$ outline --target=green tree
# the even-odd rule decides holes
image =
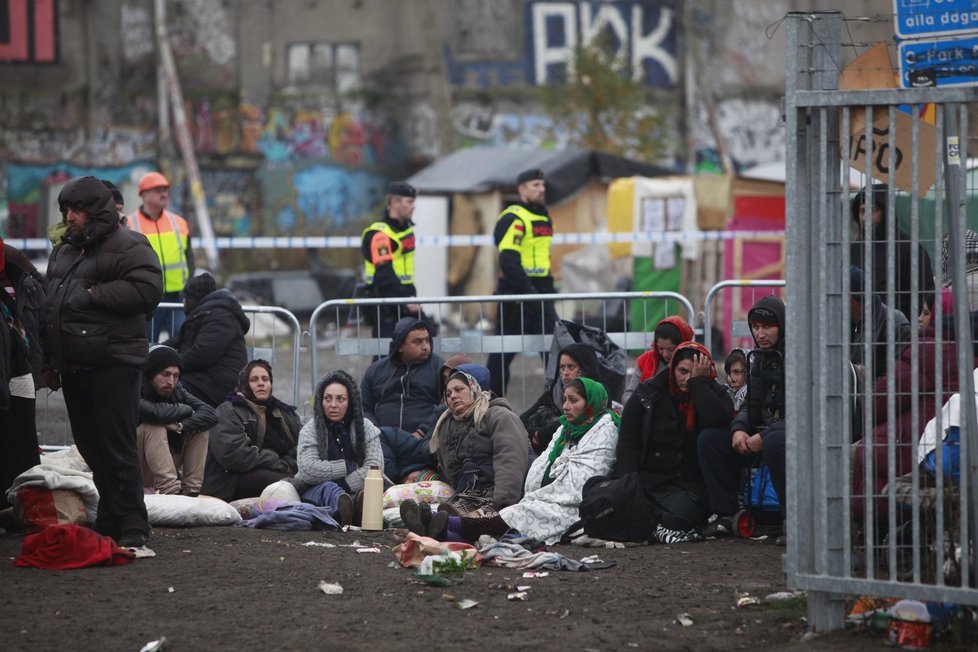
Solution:
[[[548,85],[544,90],[543,102],[546,110],[557,127],[569,134],[570,144],[583,148],[594,149],[647,161],[660,160],[669,153],[669,141],[665,127],[667,117],[664,111],[652,108],[652,93],[634,78],[631,66],[610,54],[611,48],[603,47],[600,36],[586,46],[578,47],[568,68],[566,82]]]

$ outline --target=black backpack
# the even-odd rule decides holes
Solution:
[[[628,542],[643,542],[648,540],[658,524],[657,513],[653,504],[646,498],[638,473],[629,473],[619,478],[596,476],[589,479],[584,485],[579,510],[580,520],[570,527],[562,538],[562,542],[568,542],[575,538],[574,533],[583,528],[585,534],[589,537],[605,540]]]

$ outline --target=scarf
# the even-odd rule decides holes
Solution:
[[[584,436],[604,414],[609,414],[617,427],[620,423],[620,418],[615,412],[611,410],[607,391],[601,383],[591,379],[581,377],[575,380],[570,384],[583,387],[586,401],[585,407],[581,414],[572,421],[568,420],[565,414],[560,417],[561,427],[549,455],[547,466],[544,472],[541,486],[546,486],[553,482],[550,472],[555,461],[562,453],[567,445],[577,444]]]
[[[656,345],[656,340],[655,331],[653,331],[653,341],[650,343],[649,350],[639,356],[637,360],[637,366],[641,373],[640,380],[645,381],[655,376],[659,369],[659,364],[663,362],[659,355]],[[671,325],[679,332],[680,338],[680,343],[693,340],[694,336],[694,332],[692,328],[685,319],[677,315],[673,315],[662,319],[656,326],[656,330],[662,325],[666,324]]]
[[[449,376],[449,380],[457,376],[463,376],[473,396],[473,401],[461,414],[455,414],[450,408],[441,414],[433,430],[433,434],[429,443],[429,450],[433,452],[437,451],[442,439],[446,439],[445,444],[449,446],[446,435],[450,432],[469,432],[469,429],[456,429],[450,428],[447,422],[449,417],[457,422],[471,421],[473,428],[477,428],[481,423],[489,410],[491,397],[489,391],[484,391],[474,377],[464,372],[456,370]],[[454,437],[457,441],[450,442],[456,447],[463,437]]]
[[[689,341],[680,344],[674,354],[668,370],[668,383],[670,395],[677,401],[677,408],[687,431],[695,430],[696,418],[695,407],[690,392],[681,392],[675,380],[675,369],[679,351],[686,349],[691,349],[710,360],[710,370],[708,374],[708,379],[713,380],[718,376],[711,356],[706,348],[697,342]]]
[[[268,362],[262,359],[254,359],[247,364],[239,373],[238,378],[238,383],[236,389],[238,394],[254,404],[263,405],[268,402],[272,402],[272,393],[264,402],[257,399],[251,389],[249,381],[250,371],[257,366],[262,366],[268,373],[269,377],[269,381],[273,386],[273,374],[271,366]]]

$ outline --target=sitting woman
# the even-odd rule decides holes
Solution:
[[[636,367],[630,376],[622,397],[622,403],[626,404],[639,384],[650,379],[669,364],[675,351],[680,344],[694,339],[694,329],[681,317],[674,315],[665,318],[658,323],[655,328],[650,348],[639,356],[636,362]]]
[[[677,347],[666,373],[661,373],[639,385],[623,412],[617,450],[616,477],[636,472],[647,497],[656,509],[659,524],[652,537],[661,544],[703,540],[698,529],[706,525],[710,513],[708,498],[697,456],[697,439],[704,428],[727,428],[733,417],[733,402],[726,388],[717,382],[714,364],[706,348],[696,342],[684,342]]]
[[[503,508],[519,501],[528,465],[527,433],[505,398],[490,398],[490,392],[482,389],[489,386],[490,377],[487,368],[473,364],[462,364],[450,375],[445,394],[448,407],[436,424],[429,444],[431,453],[437,458],[440,478],[455,489],[455,495],[440,508],[459,514],[493,515]]]
[[[304,501],[331,508],[340,525],[359,524],[362,500],[355,501],[352,496],[361,497],[367,471],[372,466],[383,468],[384,461],[379,428],[363,417],[361,395],[356,380],[345,371],[338,370],[325,374],[316,386],[313,408],[313,418],[304,425],[299,435],[298,456],[298,471],[293,482]]]
[[[587,378],[576,378],[564,389],[563,412],[560,428],[544,453],[533,462],[526,479],[524,497],[517,504],[502,508],[497,515],[486,517],[459,517],[440,512],[432,516],[426,528],[415,504],[402,503],[402,518],[409,529],[419,534],[456,541],[474,541],[484,534],[498,538],[512,528],[529,537],[553,544],[578,520],[583,487],[589,478],[609,474],[614,463],[618,432],[618,416],[610,409],[607,393],[602,384]]]
[[[239,374],[237,387],[217,409],[218,423],[210,431],[204,481],[201,493],[228,501],[259,496],[268,485],[293,476],[297,470],[296,453],[301,421],[295,409],[274,397],[272,393],[273,379],[271,365],[263,359],[254,359]]]
[[[519,417],[530,436],[530,442],[537,455],[546,449],[559,425],[564,397],[564,389],[577,377],[585,377],[601,382],[601,371],[599,362],[592,348],[584,344],[574,343],[561,350],[558,356],[558,362],[555,376],[550,387],[543,392],[534,404]]]

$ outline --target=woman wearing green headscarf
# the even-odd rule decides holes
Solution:
[[[578,511],[585,482],[592,477],[607,475],[614,465],[618,434],[618,416],[611,410],[607,392],[601,383],[587,378],[577,378],[565,387],[563,398],[563,415],[560,419],[561,424],[544,453],[534,461],[529,470],[524,485],[525,495],[517,504],[505,507],[494,517],[475,518],[435,515],[427,534],[436,538],[459,541],[475,541],[484,533],[498,538],[512,528],[526,536],[552,544],[557,542],[565,531],[579,519]]]

